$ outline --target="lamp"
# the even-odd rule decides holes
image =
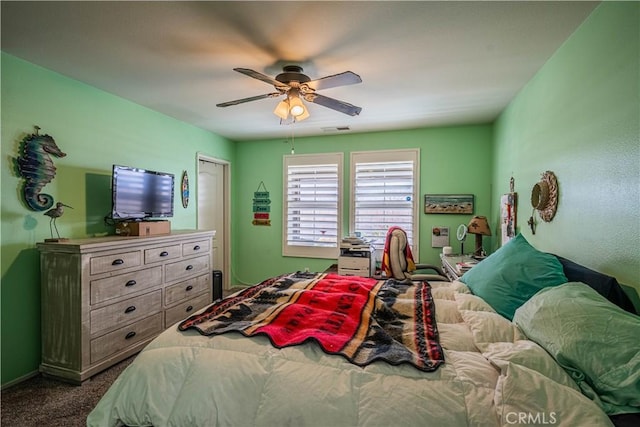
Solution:
[[[491,232],[486,216],[474,216],[471,220],[468,225],[468,233],[475,234],[476,243],[476,247],[474,252],[474,256],[483,256],[482,239],[483,235],[487,236],[491,236]]]

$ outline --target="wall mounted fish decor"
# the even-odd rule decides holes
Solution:
[[[183,171],[181,187],[182,204],[185,209],[188,207],[189,199],[189,183],[187,171],[185,171],[187,170]]]
[[[29,208],[35,211],[43,211],[52,207],[54,203],[53,197],[49,194],[41,193],[43,187],[54,179],[56,172],[51,156],[60,157],[65,157],[66,153],[62,152],[52,137],[48,135],[38,135],[40,128],[35,125],[35,133],[27,136],[22,140],[19,150],[21,154],[15,159],[17,169],[20,176],[25,179],[22,190],[24,199]]]

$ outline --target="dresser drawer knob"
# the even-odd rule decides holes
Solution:
[[[193,265],[187,265],[185,269],[188,270],[192,270],[194,268]]]
[[[193,288],[193,286],[192,285],[188,285],[185,290],[187,291],[191,291]]]
[[[169,255],[170,254],[166,251],[162,251],[160,254],[160,257],[165,257]]]
[[[126,340],[133,338],[136,334],[136,332],[132,331],[128,333],[127,333],[125,337],[125,339],[128,339]]]
[[[193,250],[196,251],[200,250],[202,248],[198,245],[197,245],[193,247]]]
[[[189,305],[186,309],[186,311],[187,313],[193,310],[193,306],[191,305]]]
[[[136,285],[137,282],[134,280],[130,280],[124,285],[127,287],[128,287]]]
[[[120,259],[115,259],[112,263],[113,266],[120,265],[124,264],[124,260]]]
[[[125,313],[130,313],[136,310],[136,307],[134,306],[130,306],[125,309]]]

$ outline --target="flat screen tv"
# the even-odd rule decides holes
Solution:
[[[174,187],[174,174],[159,172],[127,166],[113,165],[112,176],[112,219],[116,221],[131,221],[169,217],[173,217]]]

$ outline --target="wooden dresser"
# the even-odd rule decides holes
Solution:
[[[163,330],[212,302],[212,241],[216,231],[177,231],[167,235],[144,237],[128,237],[114,236],[73,240],[56,243],[40,243],[36,246],[41,251],[42,351],[41,373],[77,384],[139,351]]]

